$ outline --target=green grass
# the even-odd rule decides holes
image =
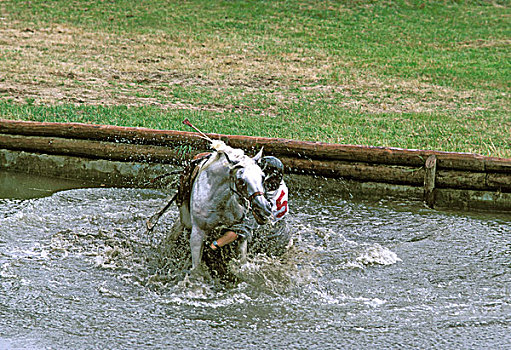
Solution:
[[[184,130],[181,120],[187,116],[205,131],[230,134],[278,137],[329,142],[481,153],[486,155],[511,157],[510,83],[511,79],[511,33],[509,5],[504,1],[193,1],[180,2],[157,0],[135,1],[22,1],[6,0],[0,3],[1,24],[6,28],[0,40],[0,117],[11,119],[83,122]]]

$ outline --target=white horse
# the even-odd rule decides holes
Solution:
[[[190,199],[178,204],[180,212],[180,222],[175,224],[171,234],[175,240],[185,227],[191,229],[190,244],[192,259],[192,271],[200,265],[205,237],[211,232],[220,227],[227,227],[240,222],[251,213],[260,225],[270,222],[271,212],[271,206],[264,196],[263,181],[265,176],[256,161],[262,156],[262,150],[253,158],[248,157],[239,149],[234,149],[220,141],[214,142],[213,147],[216,151],[209,158],[198,165],[198,170],[191,186]],[[246,261],[247,249],[247,242],[244,238],[240,244],[240,254],[242,261]]]

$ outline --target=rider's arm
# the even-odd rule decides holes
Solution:
[[[215,250],[228,244],[234,241],[240,236],[246,239],[250,239],[253,231],[257,226],[256,222],[252,215],[250,215],[245,217],[245,218],[241,223],[233,225],[227,229],[223,231],[223,235],[211,244],[211,249]]]

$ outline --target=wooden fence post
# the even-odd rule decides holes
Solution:
[[[425,163],[424,189],[424,200],[427,206],[434,209],[435,197],[435,179],[436,173],[437,157],[434,155],[430,155],[427,159]]]

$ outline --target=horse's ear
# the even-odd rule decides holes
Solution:
[[[257,162],[261,159],[263,153],[264,145],[261,149],[252,159]]]

